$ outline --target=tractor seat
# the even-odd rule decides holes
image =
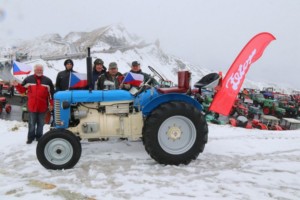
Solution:
[[[213,88],[217,86],[219,82],[220,76],[218,73],[212,73],[208,74],[200,79],[197,83],[194,84],[194,87],[201,89],[202,87],[209,88]]]
[[[159,93],[165,94],[172,93],[186,93],[190,88],[190,81],[191,73],[188,71],[178,71],[178,85],[177,87],[163,88],[159,88],[157,89]]]
[[[189,88],[170,87],[172,88],[159,88],[157,89],[159,93],[165,94],[174,93],[186,93],[188,89]]]

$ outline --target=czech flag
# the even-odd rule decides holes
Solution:
[[[129,84],[133,86],[139,87],[144,80],[144,75],[142,74],[133,73],[129,72],[130,73],[127,73],[124,79],[123,83],[125,84]]]
[[[87,74],[79,73],[75,72],[71,72],[73,73],[70,73],[70,77],[69,88],[82,88],[87,87]]]
[[[31,66],[26,65],[26,64],[15,61],[13,61],[13,75],[25,75],[30,73],[32,69]]]

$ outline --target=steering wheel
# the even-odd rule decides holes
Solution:
[[[155,69],[150,66],[147,67],[157,76],[163,81],[165,81],[165,80],[162,75],[159,74]]]

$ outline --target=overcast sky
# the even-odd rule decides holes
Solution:
[[[58,33],[63,36],[72,31],[90,31],[103,26],[119,23],[124,24],[128,31],[144,38],[148,41],[159,39],[162,47],[165,52],[178,56],[191,63],[208,69],[226,71],[230,66],[245,44],[255,35],[261,32],[271,32],[277,39],[267,47],[263,56],[251,66],[247,78],[255,81],[268,82],[286,83],[300,89],[300,0],[294,0],[175,0],[66,0],[0,0],[0,39],[9,39],[14,38],[29,39],[49,33]]]

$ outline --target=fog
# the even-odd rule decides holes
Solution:
[[[121,23],[131,32],[151,42],[159,39],[162,49],[166,52],[179,57],[191,63],[200,67],[226,72],[245,44],[255,35],[261,32],[270,32],[277,38],[267,48],[263,56],[250,68],[247,78],[255,81],[288,84],[298,89],[300,88],[300,81],[298,77],[300,73],[300,21],[300,1],[294,0],[255,0],[249,1],[229,0],[225,1],[219,0],[188,0],[184,1],[176,0],[153,1],[141,0],[101,0],[97,1],[87,0],[48,0],[1,0],[0,5],[0,40],[18,39],[29,39],[49,33],[58,33],[63,36],[72,31],[89,31],[112,24]]]

